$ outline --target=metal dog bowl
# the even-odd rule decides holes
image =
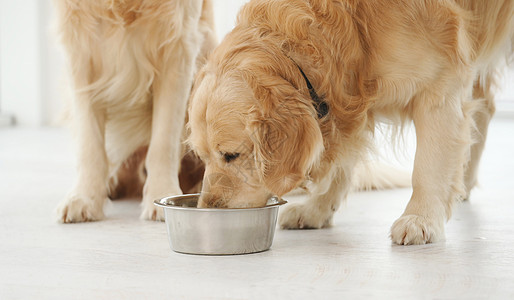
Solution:
[[[199,194],[191,194],[168,197],[155,201],[154,204],[164,208],[165,217],[170,245],[173,250],[180,253],[210,255],[228,255],[253,253],[268,250],[272,245],[279,207],[288,202],[274,197],[270,198],[266,206],[258,208],[234,208],[230,209],[218,208],[196,208]]]

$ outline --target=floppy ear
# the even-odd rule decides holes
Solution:
[[[257,102],[251,109],[249,125],[250,136],[254,144],[254,154],[261,178],[268,190],[274,194],[280,196],[292,190],[305,180],[305,176],[313,165],[318,162],[319,157],[324,148],[322,136],[316,117],[316,113],[309,99],[305,99],[289,82],[278,76],[274,77],[266,76],[267,83],[257,82],[253,76],[245,78],[247,82],[252,89]]]

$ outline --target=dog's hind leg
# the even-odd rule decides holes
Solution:
[[[124,162],[120,164],[115,173],[109,180],[109,198],[113,200],[118,199],[135,197],[133,198],[141,198],[144,184],[146,180],[146,173],[144,165],[148,148],[147,146],[142,146],[133,153]]]
[[[487,135],[488,127],[490,121],[495,111],[494,99],[494,95],[492,91],[493,76],[489,74],[484,78],[479,78],[475,83],[473,89],[473,101],[479,101],[479,107],[474,113],[473,118],[475,125],[475,130],[474,143],[471,147],[470,152],[470,160],[467,165],[464,176],[464,179],[466,191],[465,199],[468,199],[472,188],[477,184],[477,170],[484,147]]]
[[[333,167],[329,174],[324,178],[322,183],[318,184],[313,190],[308,200],[304,203],[292,203],[285,206],[280,216],[279,221],[281,228],[286,229],[317,229],[331,226],[333,214],[337,211],[342,201],[345,200],[351,186],[351,180],[349,174],[344,172],[343,168],[337,167]]]

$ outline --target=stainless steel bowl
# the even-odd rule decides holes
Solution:
[[[274,197],[269,199],[266,206],[259,208],[234,208],[230,209],[210,208],[196,208],[199,194],[191,194],[168,197],[155,201],[154,204],[164,208],[166,224],[171,248],[176,252],[192,254],[213,255],[227,255],[253,253],[268,250],[272,245],[279,207],[288,202]]]

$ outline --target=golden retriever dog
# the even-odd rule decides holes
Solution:
[[[206,165],[199,207],[262,207],[271,194],[280,196],[308,182],[310,196],[305,203],[287,204],[278,220],[283,228],[321,228],[330,225],[334,213],[346,197],[354,168],[372,149],[375,126],[383,121],[401,126],[412,119],[415,127],[417,144],[412,177],[413,194],[404,212],[391,228],[391,238],[394,243],[403,245],[435,242],[444,238],[444,225],[456,200],[467,198],[476,181],[477,167],[486,137],[488,124],[494,112],[493,93],[495,71],[512,55],[514,24],[514,0],[399,0],[389,1],[345,0],[331,1],[321,0],[275,1],[251,0],[240,12],[236,26],[214,51],[196,79],[189,106],[189,143]]]
[[[144,183],[141,217],[145,219],[163,220],[163,212],[152,204],[154,200],[164,196],[182,193],[178,176],[183,149],[182,138],[186,111],[196,65],[204,63],[206,54],[217,44],[214,34],[212,4],[207,0],[55,0],[59,22],[58,26],[69,60],[73,82],[74,96],[70,110],[78,145],[78,177],[72,191],[57,208],[59,221],[66,223],[98,220],[104,217],[103,209],[110,193],[120,195],[125,194],[118,188],[125,184],[129,186],[137,185],[138,177],[147,178]],[[127,171],[137,172],[135,181],[125,180]],[[137,162],[144,159],[144,167],[138,169]]]

